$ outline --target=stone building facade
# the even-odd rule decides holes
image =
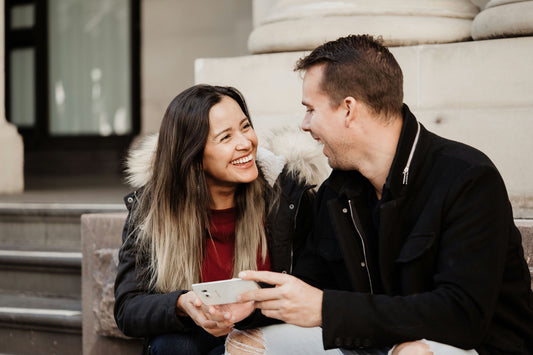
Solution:
[[[351,0],[337,1],[303,0],[255,0],[251,2],[204,0],[200,3],[164,0],[141,0],[141,134],[156,131],[167,104],[178,92],[196,82],[213,83],[236,86],[246,95],[259,135],[279,125],[298,124],[304,115],[300,102],[301,78],[291,70],[295,61],[306,51],[325,41],[352,33],[366,33],[382,36],[400,62],[405,75],[405,101],[428,128],[442,135],[474,145],[488,154],[495,162],[505,179],[518,217],[533,217],[533,169],[529,155],[533,148],[533,141],[528,137],[533,130],[533,39],[533,1],[507,0],[441,0],[437,1]],[[0,193],[23,191],[23,143],[15,127],[5,120],[3,95],[0,96]],[[198,6],[208,9],[200,19],[190,18]],[[0,66],[5,58],[2,51]]]

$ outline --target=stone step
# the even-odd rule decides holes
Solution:
[[[522,243],[524,251],[524,255],[529,267],[530,273],[532,277],[531,285],[533,290],[533,219],[515,219],[515,223],[521,233],[522,237]]]
[[[84,204],[62,203],[34,203],[0,202],[0,246],[5,249],[18,249],[68,251],[81,251],[80,216],[85,213],[93,213],[125,211],[125,206],[121,204]]]
[[[81,264],[82,256],[81,252],[43,251],[5,250],[0,250],[0,292],[15,292],[33,295],[79,298],[81,298]]]
[[[81,304],[80,299],[39,297],[13,293],[2,293],[0,297],[0,353],[5,354],[80,354],[82,350],[82,319]]]

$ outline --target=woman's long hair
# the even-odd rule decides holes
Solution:
[[[165,112],[160,129],[156,152],[153,160],[151,178],[139,195],[139,201],[132,215],[132,223],[137,226],[137,245],[140,250],[139,254],[149,258],[149,266],[144,276],[149,280],[149,287],[159,292],[169,292],[181,289],[190,289],[192,283],[201,282],[201,266],[203,261],[205,245],[209,237],[210,206],[211,198],[207,185],[203,168],[203,154],[209,131],[209,110],[225,96],[232,98],[238,103],[245,115],[249,117],[247,106],[241,94],[235,88],[204,85],[196,85],[184,91],[174,98]],[[235,198],[236,214],[234,266],[233,271],[234,276],[243,269],[257,269],[257,256],[260,249],[264,261],[267,251],[267,244],[264,225],[268,185],[260,173],[259,178],[250,183],[242,184],[237,187]]]

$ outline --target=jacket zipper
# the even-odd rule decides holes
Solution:
[[[403,174],[403,182],[402,180],[403,185],[407,185],[408,183],[408,177],[410,165],[418,142],[420,131],[420,124],[417,120],[417,132],[409,155],[408,160],[402,174]]]
[[[302,199],[305,192],[315,187],[317,185],[313,185],[311,186],[307,186],[302,192],[299,196],[297,203],[295,207],[295,212],[293,220],[293,230],[296,230],[296,226],[297,222],[296,221],[298,214],[301,202]],[[290,257],[289,274],[291,274],[292,276],[293,270],[294,248],[294,246],[293,239],[291,239],[290,252]]]
[[[352,204],[352,200],[348,200],[348,202],[350,210],[350,216],[353,224],[359,236],[359,238],[362,244],[364,262],[369,282],[371,295],[372,294],[374,293],[373,288],[373,286],[370,274],[368,261],[367,260],[366,247],[363,236],[362,231],[362,227],[361,229],[356,221],[355,214],[355,209]]]

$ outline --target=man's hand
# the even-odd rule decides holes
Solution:
[[[265,316],[281,320],[287,323],[304,327],[312,327],[319,326],[323,323],[321,317],[323,292],[320,290],[311,286],[291,275],[264,271],[244,271],[239,273],[239,277],[246,280],[253,280],[274,285],[274,288],[265,288],[246,292],[238,297],[239,302],[255,301],[255,307],[260,309]]]
[[[223,314],[221,320],[217,321],[210,319],[210,315],[205,312],[202,308],[203,304],[201,300],[196,296],[194,292],[190,291],[178,297],[177,305],[178,311],[181,315],[188,315],[197,325],[201,327],[209,333],[217,337],[225,335],[231,332],[233,328],[233,322],[229,321],[230,316]]]

